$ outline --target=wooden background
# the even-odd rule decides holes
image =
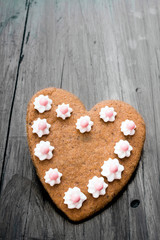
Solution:
[[[105,239],[112,240],[149,240],[156,240],[160,239],[159,227],[160,223],[160,122],[160,0],[154,0],[40,0],[0,0],[0,177],[0,191],[1,195],[0,206],[0,239],[30,239],[101,240]],[[88,109],[101,100],[110,99],[118,99],[126,101],[136,108],[144,117],[147,128],[147,134],[143,153],[138,169],[127,187],[112,204],[99,214],[93,218],[80,224],[73,224],[64,217],[53,204],[36,176],[27,145],[25,126],[26,109],[28,101],[35,92],[49,86],[59,87],[70,91],[79,97]]]

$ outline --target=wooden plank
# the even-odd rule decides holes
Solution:
[[[59,30],[59,37],[56,33],[56,26],[55,28],[56,20],[55,11],[56,7],[55,2],[51,1],[47,5],[42,1],[35,3],[34,1],[30,7],[28,20],[25,39],[25,45],[23,51],[24,56],[19,73],[18,81],[14,105],[11,124],[8,147],[7,150],[7,160],[4,167],[5,173],[3,180],[2,190],[3,188],[4,190],[8,182],[16,173],[33,181],[38,183],[41,190],[38,201],[35,200],[34,193],[32,195],[32,186],[30,186],[30,199],[25,206],[26,210],[23,216],[22,221],[25,226],[23,230],[23,235],[25,239],[31,238],[44,239],[53,239],[53,236],[64,236],[64,218],[58,213],[57,213],[53,204],[46,196],[44,198],[45,192],[37,179],[30,157],[27,144],[25,128],[25,119],[28,100],[34,93],[36,91],[47,86],[53,86],[60,87],[61,83],[61,72],[63,68],[64,55],[63,44],[65,39],[61,43],[62,35],[62,31]],[[41,229],[38,232],[37,229]]]
[[[3,193],[0,203],[0,239],[22,239],[25,228],[25,224],[22,220],[23,215],[25,215],[27,209],[26,205],[28,205],[28,200],[29,202],[30,198],[31,181],[18,175],[15,175],[9,183]],[[9,195],[10,197],[7,196]]]
[[[157,142],[155,138],[151,144],[150,137],[156,135],[155,128],[155,113],[153,108],[154,104],[153,97],[152,82],[159,82],[158,76],[156,80],[154,75],[158,70],[157,66],[155,63],[155,50],[159,45],[159,28],[158,13],[156,9],[159,9],[158,1],[154,3],[153,2],[149,4],[144,0],[142,5],[140,2],[136,1],[135,6],[129,5],[126,0],[125,6],[125,10],[128,15],[128,19],[124,22],[129,24],[124,26],[120,25],[120,29],[125,29],[128,36],[128,42],[129,52],[127,49],[127,44],[123,49],[124,67],[129,59],[131,64],[128,73],[126,68],[125,72],[127,73],[126,79],[124,74],[124,82],[128,81],[133,83],[133,88],[126,89],[125,100],[132,103],[141,113],[146,121],[147,129],[146,141],[143,154],[136,177],[128,188],[129,203],[134,199],[140,199],[140,206],[136,209],[129,208],[130,228],[130,239],[158,239],[159,237],[157,221],[159,222],[159,212],[155,209],[159,209],[159,205],[155,204],[158,200],[160,193],[156,191],[157,187],[159,190],[158,169],[158,161],[157,148],[156,150]],[[154,179],[152,177],[154,172],[158,172],[157,173]],[[157,12],[157,15],[149,14],[152,12]],[[137,12],[141,18],[137,18]],[[120,19],[116,24],[120,23]],[[136,90],[133,95],[134,88]],[[156,97],[156,92],[153,93]],[[150,163],[152,158],[152,164]]]
[[[159,122],[159,75],[160,51],[159,12],[160,6],[158,1],[153,1],[149,3],[145,0],[128,2],[127,0],[113,1],[86,1],[62,1],[56,2],[50,1],[33,3],[30,9],[27,26],[25,44],[23,51],[24,57],[20,69],[13,111],[4,171],[3,187],[7,204],[12,195],[11,187],[9,182],[16,173],[38,184],[34,187],[29,184],[27,192],[30,191],[30,200],[26,199],[22,221],[22,235],[26,238],[51,239],[58,237],[62,239],[158,239],[160,235],[158,231],[159,220],[159,199],[160,195],[159,188],[159,133],[160,129]],[[97,216],[81,224],[74,224],[65,219],[54,207],[38,180],[31,162],[26,141],[25,124],[25,112],[29,98],[40,89],[49,86],[61,87],[70,91],[79,96],[89,110],[98,101],[109,98],[121,99],[133,105],[143,116],[147,125],[147,137],[141,161],[135,174],[123,193],[108,207]],[[140,205],[136,208],[131,208],[130,203],[135,199],[140,200]],[[17,211],[11,220],[14,224]],[[10,215],[4,215],[7,222]],[[3,232],[7,230],[4,225]],[[12,235],[14,229],[10,229]]]
[[[9,0],[3,1],[5,0],[0,0],[0,58],[1,62],[0,67],[0,100],[1,104],[0,111],[1,112],[0,117],[0,130],[1,134],[0,149],[1,149],[0,154],[0,177],[2,170],[4,161],[6,146],[9,130],[10,124],[11,110],[13,106],[13,103],[15,92],[17,78],[17,74],[18,66],[20,62],[20,55],[22,43],[25,21],[26,14],[27,8],[27,4],[25,0],[21,0],[13,1]]]
[[[95,87],[92,83],[93,73],[93,69],[98,62],[96,60],[93,67],[91,52],[88,41],[88,34],[82,10],[82,6],[73,2],[67,5],[62,2],[56,8],[51,1],[49,6],[41,3],[37,6],[33,5],[33,9],[30,10],[29,20],[28,21],[27,32],[30,32],[30,37],[27,44],[24,49],[24,59],[22,63],[19,78],[24,80],[18,82],[17,91],[13,114],[13,125],[11,125],[10,140],[12,146],[13,138],[17,139],[16,136],[23,136],[25,121],[23,117],[27,102],[23,97],[28,97],[28,100],[32,96],[33,92],[48,85],[60,86],[61,80],[62,78],[62,87],[67,89],[80,96],[81,99],[84,99],[86,106],[89,108],[101,99],[100,94],[95,88]],[[63,225],[63,219],[57,217],[57,221],[61,227],[62,225],[61,232],[65,231],[64,234],[65,239],[81,239],[100,238],[100,216],[98,216],[85,223],[77,226],[75,226],[66,220]],[[9,160],[6,169],[6,176],[2,185],[5,187],[8,181],[15,172],[22,173],[22,165],[26,168],[31,164],[26,163],[26,167],[24,166],[24,162],[19,164],[18,169],[13,169],[13,163],[12,165]],[[41,39],[46,28],[50,33],[50,40],[47,53],[44,51],[47,50],[37,44],[37,39]],[[43,65],[38,62],[37,65],[30,63],[36,59],[40,59],[48,55],[55,51],[54,56],[51,55],[50,60],[52,59],[53,63],[53,70],[51,69],[47,72],[48,66],[48,57],[44,58]],[[33,226],[29,220],[26,223],[26,232],[24,236],[33,237],[37,220]],[[93,21],[92,4],[86,7],[90,11],[91,21]],[[25,96],[21,94],[20,94],[23,88],[30,94]],[[105,69],[103,67],[101,79],[102,80],[106,77]],[[32,211],[29,212],[27,219],[32,219]],[[21,121],[20,128],[16,122],[17,117]],[[56,9],[56,19],[54,19],[53,9]],[[17,141],[19,148],[23,148],[21,142]],[[28,79],[32,79],[33,75],[35,80],[29,83]],[[39,28],[37,28],[37,21],[40,26],[40,32],[37,32]],[[78,30],[76,22],[81,21]],[[42,41],[43,44],[48,41],[47,35],[45,40]],[[26,79],[23,66],[28,74]],[[17,103],[19,102],[23,103],[17,108]],[[55,231],[55,229],[52,225],[52,235]],[[14,159],[19,159],[18,152]],[[42,21],[46,15],[48,20]],[[73,84],[82,85],[77,88]],[[53,82],[52,78],[57,80],[57,83]],[[61,18],[58,23],[54,20]],[[39,82],[38,86],[34,87],[37,82]],[[92,230],[96,228],[97,229],[96,233]],[[33,176],[27,172],[27,176]],[[47,237],[47,233],[43,227],[43,229]],[[7,175],[7,172],[12,173],[11,175]],[[99,100],[96,94],[98,92],[99,96]],[[53,28],[55,21],[57,24]],[[73,38],[70,45],[71,36]],[[75,78],[78,73],[79,78]],[[43,235],[41,231],[39,237]],[[93,48],[94,44],[95,39],[93,39]],[[55,31],[56,31],[56,39],[55,41]],[[78,65],[74,67],[73,63]],[[100,81],[96,82],[97,86]],[[67,29],[71,29],[68,33]],[[83,57],[83,53],[85,54],[85,58]],[[56,68],[56,72],[52,71]],[[70,86],[66,86],[68,82]],[[123,227],[127,229],[127,225]],[[67,15],[68,11],[70,15]],[[30,64],[26,64],[27,61]],[[98,49],[99,46],[95,47]],[[39,17],[37,18],[37,13]],[[36,16],[36,21],[34,20]],[[109,224],[110,219],[108,219]]]

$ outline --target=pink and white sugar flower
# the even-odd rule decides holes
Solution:
[[[32,124],[33,131],[31,132],[35,133],[40,137],[42,137],[44,135],[48,135],[49,133],[49,129],[51,126],[52,125],[48,124],[46,119],[42,119],[38,118],[37,120],[33,121],[33,126]]]
[[[47,182],[50,186],[54,186],[56,184],[60,184],[61,180],[59,179],[62,177],[62,173],[59,172],[57,168],[54,169],[50,168],[47,172],[46,170],[46,173],[44,177],[46,184]]]
[[[103,108],[101,108],[101,110],[99,114],[100,114],[100,118],[103,119],[104,122],[111,122],[115,121],[115,117],[117,114],[114,110],[114,109],[115,108],[106,106]]]
[[[35,98],[34,104],[34,108],[40,112],[38,113],[42,113],[51,109],[52,100],[47,96],[49,95],[43,96],[45,95],[39,95],[39,96]]]
[[[60,106],[59,104],[57,110],[56,108],[57,117],[59,117],[63,119],[64,120],[69,117],[70,117],[73,110],[72,109],[69,105],[70,104],[66,104],[62,103]]]
[[[81,191],[78,187],[73,187],[75,188],[69,188],[67,192],[65,192],[64,200],[64,204],[67,204],[69,209],[75,209],[73,208],[79,209],[81,208],[83,203],[87,198]]]
[[[50,145],[50,142],[48,141],[40,141],[40,143],[36,144],[36,148],[34,150],[35,157],[36,155],[39,159],[40,160],[42,161],[46,159],[51,159],[53,157],[53,153],[52,152],[54,149],[54,147]]]
[[[135,133],[136,126],[134,122],[135,121],[130,120],[126,119],[128,120],[123,121],[121,125],[121,130],[125,136],[132,135],[136,134]]]
[[[118,141],[114,147],[115,151],[114,149],[114,153],[118,155],[118,157],[122,159],[122,158],[129,157],[131,155],[131,151],[134,149],[132,147],[127,140],[120,140],[119,143]]]
[[[115,180],[116,179],[121,179],[121,174],[124,169],[124,166],[119,163],[118,159],[113,159],[109,158],[106,162],[105,160],[104,163],[102,167],[101,166],[102,170],[101,174],[107,178],[108,182],[111,182]]]
[[[90,132],[91,130],[92,125],[93,127],[93,122],[91,120],[89,116],[84,116],[80,117],[78,120],[77,118],[76,129],[78,129],[81,133]]]
[[[109,185],[104,182],[104,178],[103,177],[99,177],[99,178],[96,176],[93,177],[93,178],[89,180],[89,182],[87,186],[88,186],[88,192],[91,193],[94,198],[98,198],[101,195],[105,195],[106,191],[106,189],[108,186]]]

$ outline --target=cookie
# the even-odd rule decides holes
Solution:
[[[139,161],[145,138],[145,125],[144,121],[138,112],[131,106],[124,102],[116,100],[109,100],[103,101],[97,104],[89,111],[87,111],[81,101],[74,95],[64,90],[55,88],[47,88],[38,92],[33,96],[28,105],[26,122],[28,143],[32,159],[38,176],[44,187],[57,207],[67,215],[70,220],[75,221],[80,221],[94,214],[107,205],[125,186],[131,177]]]

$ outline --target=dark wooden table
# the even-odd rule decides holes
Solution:
[[[160,0],[154,0],[47,0],[0,0],[0,146],[0,191],[1,195],[0,206],[0,239],[32,239],[103,240],[156,240],[160,239],[159,227],[160,223]],[[27,104],[32,95],[37,91],[48,86],[53,86],[69,90],[80,98],[88,109],[101,100],[110,99],[118,99],[126,101],[136,108],[144,117],[147,128],[147,134],[143,153],[137,170],[127,187],[112,204],[99,214],[93,218],[80,224],[74,224],[68,221],[56,208],[43,188],[36,175],[30,156],[26,138],[25,121]]]

